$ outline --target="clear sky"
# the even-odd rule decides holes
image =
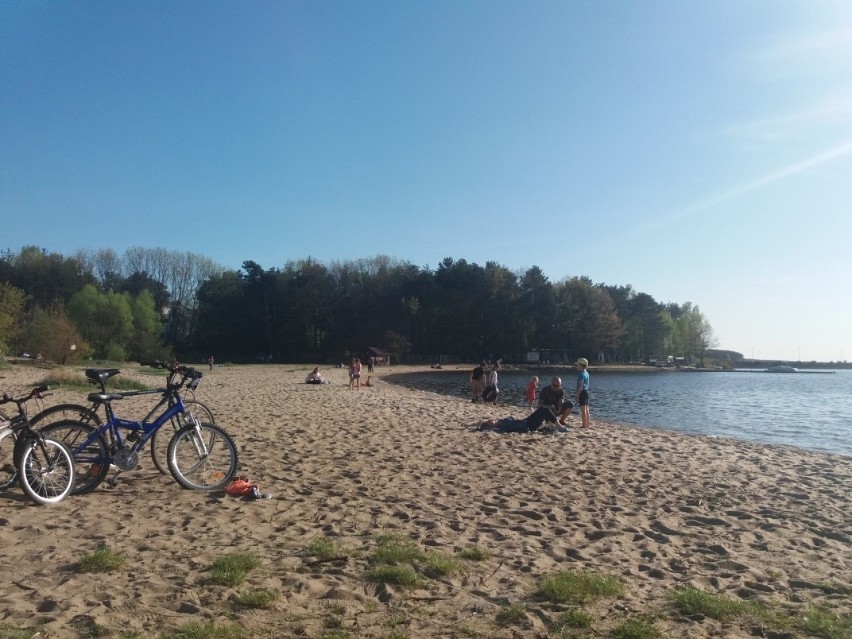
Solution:
[[[538,264],[552,281],[583,274],[597,283],[630,285],[660,301],[697,304],[714,328],[721,347],[759,358],[852,361],[852,3],[847,0],[558,0],[219,1],[5,0],[0,12],[0,250],[35,245],[70,256],[78,249],[161,247],[200,253],[231,269],[251,258],[267,269],[310,256],[327,263],[384,254],[431,269],[446,257],[522,269]]]

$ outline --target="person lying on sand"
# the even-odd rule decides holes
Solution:
[[[556,432],[569,432],[568,428],[559,425],[557,417],[551,408],[547,406],[542,406],[525,418],[517,418],[507,417],[497,420],[492,419],[484,422],[477,428],[478,431],[508,433],[523,433],[534,432],[540,429],[545,422],[549,425],[552,430]]]

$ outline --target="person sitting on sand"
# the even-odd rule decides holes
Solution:
[[[305,380],[305,384],[323,384],[328,383],[322,376],[320,372],[318,367],[315,367],[312,372],[308,374]]]
[[[534,432],[540,429],[542,425],[546,422],[551,425],[552,429],[557,432],[566,432],[569,430],[563,426],[559,426],[559,422],[554,412],[548,406],[542,406],[525,418],[517,418],[507,417],[497,420],[491,419],[484,422],[476,429],[479,431],[485,431],[503,433],[525,433]]]
[[[365,383],[365,386],[368,387],[372,387],[373,385],[371,381],[371,377],[369,374],[368,377]]]
[[[554,376],[551,381],[550,385],[546,386],[539,393],[540,405],[550,407],[555,413],[559,415],[559,423],[564,426],[567,425],[566,421],[573,409],[574,405],[570,400],[567,400],[564,388],[562,386],[561,378]]]

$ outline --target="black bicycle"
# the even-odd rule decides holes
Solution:
[[[0,490],[7,489],[17,481],[26,495],[37,504],[52,504],[63,500],[71,491],[74,484],[74,463],[70,452],[61,442],[34,429],[27,417],[25,405],[30,399],[42,400],[48,389],[47,385],[32,388],[31,393],[16,398],[4,393],[0,404],[15,403],[18,415],[8,417],[0,413],[0,476]]]

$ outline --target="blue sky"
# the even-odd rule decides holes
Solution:
[[[707,315],[722,347],[763,358],[852,361],[852,4],[844,0],[584,1],[253,1],[8,1],[0,3],[0,250],[35,245],[71,256],[77,249],[160,247],[201,253],[232,269],[249,258],[270,269],[309,255],[327,263],[384,254],[431,269],[446,257],[523,269],[538,264],[552,281],[580,274],[606,284],[630,285],[662,302],[693,302]]]

